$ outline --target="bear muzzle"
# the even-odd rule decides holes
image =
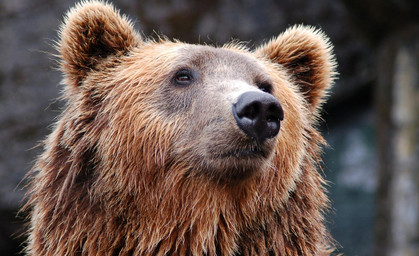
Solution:
[[[284,118],[284,112],[278,100],[270,94],[264,92],[254,91],[250,91],[244,93],[239,96],[237,102],[234,104],[232,109],[234,117],[238,126],[246,135],[255,140],[258,144],[262,144],[267,139],[275,137],[278,133],[280,129],[280,123]]]

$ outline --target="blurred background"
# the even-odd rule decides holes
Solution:
[[[306,24],[321,28],[332,39],[339,66],[339,78],[325,107],[321,129],[330,146],[325,150],[323,170],[326,177],[330,182],[328,189],[332,202],[333,210],[327,218],[330,230],[339,244],[339,252],[345,255],[419,255],[419,14],[419,0],[268,0],[264,1],[248,0],[161,0],[153,1],[115,0],[114,4],[136,22],[135,26],[146,36],[152,36],[156,32],[191,43],[204,43],[221,45],[235,37],[253,47],[280,33],[292,24]],[[52,123],[63,103],[55,99],[59,96],[61,75],[56,69],[56,61],[50,53],[55,53],[52,44],[57,38],[58,27],[66,10],[74,5],[75,1],[49,0],[0,0],[0,255],[17,255],[21,248],[23,223],[22,216],[16,218],[24,193],[22,180],[41,150],[35,147],[50,131]]]

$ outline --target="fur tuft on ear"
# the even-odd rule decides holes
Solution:
[[[60,29],[59,35],[60,37],[57,48],[60,54],[62,68],[70,82],[76,86],[83,80],[87,73],[103,60],[112,55],[124,54],[132,48],[138,45],[142,39],[133,28],[132,24],[125,16],[121,16],[117,10],[110,4],[105,3],[98,1],[84,1],[79,3],[68,12]]]
[[[298,25],[288,29],[277,37],[256,49],[255,53],[265,58],[284,67],[287,72],[291,75],[309,105],[308,107],[312,113],[317,114],[336,76],[336,62],[331,43],[326,35],[319,30],[306,26]]]

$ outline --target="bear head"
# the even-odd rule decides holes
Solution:
[[[186,248],[195,255],[202,253],[228,255],[253,250],[249,244],[260,244],[258,252],[269,251],[285,253],[292,247],[301,254],[317,253],[327,234],[323,225],[323,210],[327,208],[327,199],[323,191],[323,180],[316,170],[323,138],[316,129],[322,104],[335,77],[335,61],[329,41],[321,31],[305,26],[293,26],[275,38],[251,50],[236,41],[220,47],[187,44],[176,40],[143,38],[133,27],[132,23],[109,4],[91,1],[78,5],[69,11],[60,30],[57,46],[63,75],[65,107],[45,145],[45,151],[37,163],[29,204],[34,207],[30,248],[43,254],[48,247],[65,254],[82,245],[84,251],[133,250],[142,255],[146,252],[182,253],[182,245],[190,241]],[[52,239],[64,231],[68,239]],[[283,241],[281,249],[275,250],[277,241]],[[111,247],[96,248],[98,244],[111,244]],[[102,242],[108,236],[110,241]]]
[[[108,169],[132,167],[134,173],[145,171],[153,172],[157,169],[171,169],[173,165],[182,165],[182,175],[187,177],[206,175],[219,182],[239,181],[256,174],[263,175],[264,170],[273,165],[298,175],[309,135],[307,129],[315,124],[321,104],[334,77],[334,63],[329,42],[322,33],[309,27],[299,26],[292,27],[278,37],[252,51],[238,43],[231,43],[221,47],[194,45],[163,39],[156,41],[142,38],[125,17],[120,17],[111,6],[94,3],[70,11],[61,30],[61,40],[58,47],[61,56],[66,88],[65,94],[73,113],[82,113],[71,117],[80,127],[68,129],[69,132],[82,133],[103,163],[111,164]],[[117,167],[113,159],[118,159],[124,166]]]

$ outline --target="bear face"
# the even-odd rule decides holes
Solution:
[[[58,46],[64,87],[63,97],[67,103],[51,134],[44,143],[45,151],[35,165],[28,206],[32,208],[31,229],[28,244],[28,252],[40,255],[74,255],[81,251],[89,255],[267,255],[321,255],[329,253],[330,239],[323,223],[323,212],[329,207],[323,188],[324,179],[315,171],[323,139],[315,128],[321,107],[335,76],[335,62],[328,39],[320,32],[308,27],[296,26],[252,51],[237,42],[218,47],[186,44],[178,41],[144,39],[134,30],[132,24],[109,4],[92,1],[83,3],[70,10],[60,31]]]
[[[171,144],[170,156],[171,160],[188,164],[189,174],[194,175],[206,174],[217,181],[241,180],[263,170],[267,163],[271,162],[272,154],[277,143],[275,136],[279,130],[280,122],[283,117],[282,107],[273,95],[277,83],[285,83],[284,79],[270,75],[270,71],[255,58],[244,51],[240,52],[206,46],[178,45],[176,47],[176,58],[172,69],[166,79],[156,89],[154,98],[159,102],[163,103],[159,114],[166,117],[165,120],[176,120],[181,127]],[[267,137],[263,135],[268,130],[268,122],[263,123],[262,128],[249,135],[249,131],[240,128],[236,109],[239,99],[243,99],[242,95],[251,92],[262,99],[272,99],[271,105],[274,109],[270,114],[272,118],[277,120],[272,122],[277,128],[272,131],[273,135]],[[175,81],[179,75],[187,76],[187,84],[181,84]],[[286,87],[284,95],[297,95]],[[289,99],[282,100],[287,104]],[[264,138],[259,140],[259,134]]]

